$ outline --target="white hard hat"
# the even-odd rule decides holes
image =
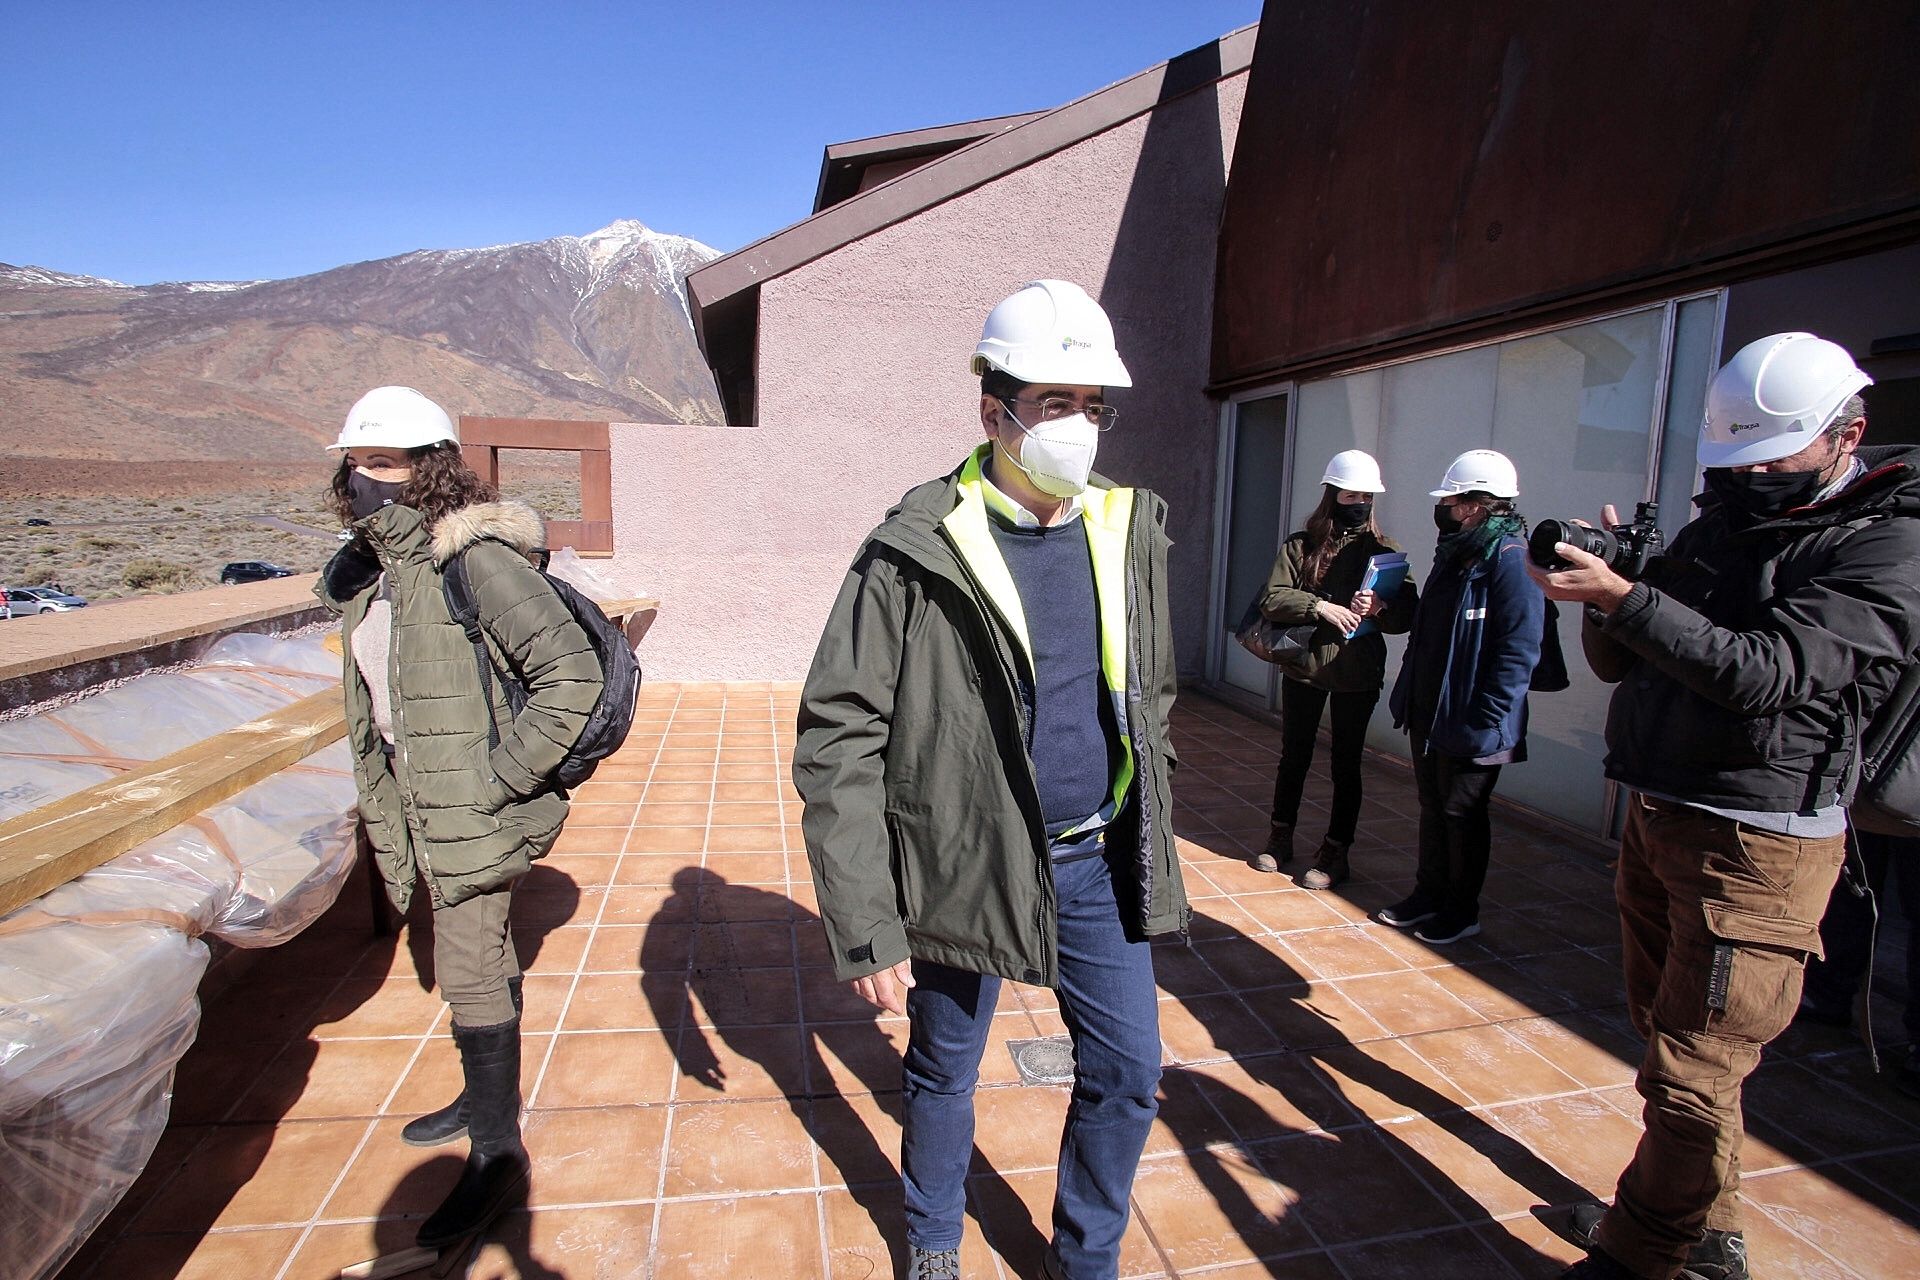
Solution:
[[[1473,449],[1460,454],[1449,467],[1439,488],[1429,492],[1431,497],[1440,498],[1470,492],[1484,492],[1499,498],[1516,498],[1519,492],[1516,468],[1509,458],[1500,452],[1488,449]]]
[[[1061,280],[1040,280],[1029,283],[997,305],[988,315],[970,366],[977,377],[995,368],[1022,382],[1080,386],[1131,387],[1131,379],[1117,352],[1111,322],[1098,304],[1080,286]]]
[[[372,389],[355,402],[345,418],[339,437],[329,449],[349,449],[359,447],[422,448],[442,442],[459,443],[454,423],[444,409],[419,391],[405,386],[383,386]]]
[[[1720,468],[1760,464],[1791,456],[1811,444],[1851,397],[1873,381],[1840,345],[1804,332],[1786,332],[1761,339],[1744,346],[1715,376],[1708,389],[1705,420],[1697,445],[1697,459],[1704,468]]]
[[[1371,455],[1362,450],[1352,449],[1337,453],[1329,462],[1320,482],[1348,491],[1376,493],[1385,492],[1378,463]]]

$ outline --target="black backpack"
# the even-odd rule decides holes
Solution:
[[[1910,837],[1920,836],[1920,751],[1914,750],[1920,737],[1920,661],[1908,661],[1886,699],[1865,718],[1864,726],[1856,731],[1859,744],[1854,787],[1848,816],[1855,828],[1884,835]]]
[[[600,761],[623,745],[633,722],[642,675],[633,652],[623,632],[594,601],[580,593],[569,583],[540,569],[540,573],[584,631],[599,661],[604,681],[603,691],[578,738],[548,780],[563,792],[577,786],[592,775]],[[486,646],[466,570],[463,550],[443,565],[443,588],[449,612],[473,644],[484,696],[491,711],[493,666]],[[528,698],[524,683],[511,673],[501,673],[511,716],[517,718]],[[490,714],[489,747],[499,746],[499,731]]]
[[[1539,658],[1530,678],[1529,691],[1547,693],[1563,691],[1570,687],[1571,681],[1562,646],[1558,623],[1559,612],[1555,601],[1548,597],[1545,601],[1543,634]]]

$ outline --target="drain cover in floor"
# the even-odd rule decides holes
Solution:
[[[1007,1041],[1007,1045],[1023,1084],[1069,1084],[1073,1081],[1075,1067],[1070,1038],[1064,1035],[1032,1039]]]

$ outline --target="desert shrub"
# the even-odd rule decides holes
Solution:
[[[151,558],[144,558],[129,562],[121,576],[125,585],[135,590],[165,590],[177,588],[189,582],[193,576],[193,570],[187,566]]]
[[[95,550],[113,550],[129,545],[121,540],[101,535],[84,535],[79,540],[79,544],[83,547]]]
[[[52,545],[44,544],[35,548],[35,553],[41,556],[46,557],[56,556],[61,554],[62,549]]]
[[[58,574],[54,565],[44,565],[37,568],[31,567],[21,570],[20,581],[21,585],[32,586],[44,585],[56,579]]]

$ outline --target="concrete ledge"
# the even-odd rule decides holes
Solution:
[[[0,622],[0,715],[12,714],[45,702],[88,691],[110,681],[192,661],[223,636],[237,632],[278,633],[300,629],[330,616],[311,594],[316,575],[308,574],[171,595],[156,595],[109,602],[79,610]]]

